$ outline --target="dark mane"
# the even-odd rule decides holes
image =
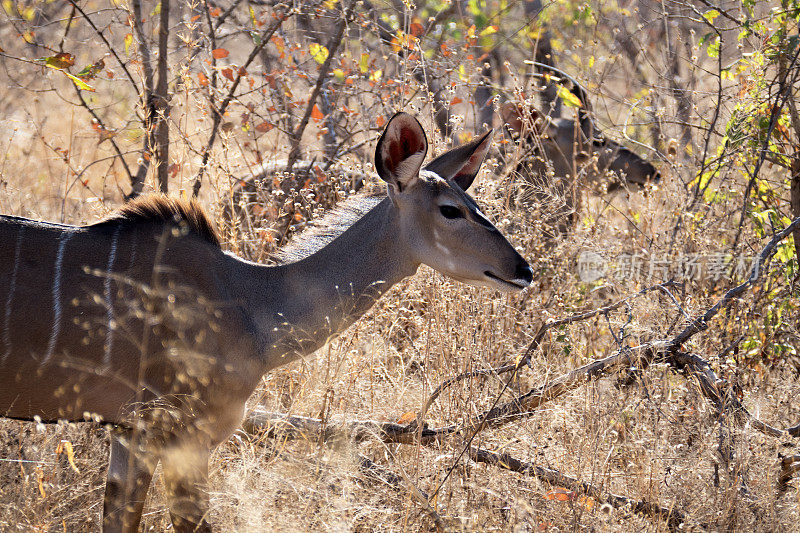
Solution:
[[[152,194],[139,197],[125,204],[115,213],[96,225],[150,223],[173,224],[185,227],[191,232],[208,242],[216,246],[220,246],[220,240],[213,225],[203,209],[195,199],[188,200],[173,198],[159,194]]]

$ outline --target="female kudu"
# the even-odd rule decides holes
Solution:
[[[395,283],[414,273],[422,262],[457,280],[507,290],[523,289],[533,280],[530,267],[464,192],[474,180],[490,144],[491,131],[475,141],[445,153],[422,168],[428,144],[420,124],[408,114],[399,113],[390,120],[376,147],[375,165],[389,192],[384,198],[369,198],[339,215],[338,224],[309,242],[303,258],[276,266],[257,265],[222,251],[213,229],[196,203],[153,197],[135,201],[106,221],[81,228],[0,216],[0,266],[0,299],[5,305],[0,328],[0,415],[25,420],[99,420],[113,425],[103,518],[104,531],[136,531],[155,464],[161,460],[172,522],[177,531],[208,530],[206,488],[209,453],[241,424],[246,401],[265,372],[318,349],[333,335],[349,326]]]
[[[557,202],[545,220],[547,228],[548,238],[564,234],[575,224],[580,206],[579,186],[597,185],[611,178],[607,185],[608,191],[630,184],[639,186],[660,181],[660,174],[652,164],[622,145],[606,137],[594,121],[588,103],[586,91],[573,81],[570,89],[581,102],[582,107],[578,109],[578,120],[548,116],[533,108],[526,110],[515,102],[506,102],[501,106],[500,113],[507,131],[516,138],[522,151],[516,170],[526,181],[534,186],[533,196],[539,204]]]

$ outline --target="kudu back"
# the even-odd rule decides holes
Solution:
[[[500,107],[501,117],[506,130],[516,142],[520,151],[514,171],[533,187],[532,196],[537,203],[546,204],[545,229],[548,239],[564,234],[576,224],[582,190],[586,188],[609,191],[630,185],[641,186],[660,181],[660,175],[654,165],[620,144],[606,137],[595,123],[589,108],[585,90],[574,84],[570,88],[583,104],[577,113],[577,119],[551,117],[532,107],[527,107],[515,102],[506,102]]]
[[[465,190],[471,185],[489,148],[492,132],[440,156],[422,167],[427,151],[425,132],[414,117],[400,112],[389,121],[376,146],[375,167],[387,186],[386,195],[351,200],[321,228],[296,246],[288,263],[270,266],[250,262],[223,251],[213,227],[196,203],[155,196],[135,200],[109,219],[83,228],[0,215],[0,268],[0,300],[4,305],[0,325],[0,413],[7,417],[48,422],[96,420],[113,426],[103,512],[104,531],[136,531],[154,468],[161,461],[171,520],[176,531],[208,531],[207,459],[215,446],[227,439],[243,419],[245,404],[264,372],[314,351],[357,319],[391,286],[414,273],[422,262],[457,280],[514,292],[532,282],[531,267],[484,215]]]

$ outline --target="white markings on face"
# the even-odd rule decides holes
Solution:
[[[11,308],[16,284],[21,252],[21,247],[25,226],[20,226],[16,242],[14,256],[14,263],[10,281],[8,296],[6,300],[4,320],[3,338],[5,349],[4,354],[0,362],[4,363],[10,354],[11,350],[10,328]]]
[[[113,235],[106,270],[106,275],[104,281],[104,296],[106,308],[106,318],[107,326],[104,357],[103,363],[106,368],[110,368],[111,355],[113,344],[113,312],[111,286],[111,272],[113,268],[116,257],[118,241],[121,226],[118,225],[115,229]]]
[[[47,349],[42,364],[46,364],[52,356],[60,332],[61,326],[62,305],[61,302],[61,283],[63,259],[66,245],[73,233],[68,232],[64,232],[59,239],[59,243],[56,258],[54,269],[52,290],[53,306],[53,324]]]

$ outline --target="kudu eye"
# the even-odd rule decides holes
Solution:
[[[463,214],[461,210],[451,205],[441,205],[439,208],[440,212],[445,218],[450,219],[463,218]]]

